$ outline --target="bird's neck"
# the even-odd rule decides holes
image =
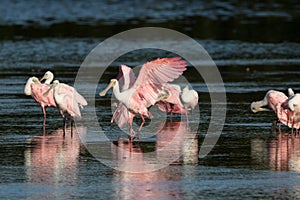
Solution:
[[[268,106],[269,105],[268,100],[266,97],[262,100],[260,101],[253,102],[253,106],[254,104],[256,108],[261,108],[262,110],[264,106]],[[266,110],[268,109],[263,109]]]
[[[46,84],[50,85],[53,79],[53,77],[49,77],[51,78],[46,79],[45,84]]]
[[[33,84],[33,82],[29,80],[28,80],[25,86],[24,91],[25,95],[29,96],[30,95],[32,94],[31,88],[31,84]]]
[[[117,100],[119,100],[119,101],[124,103],[126,105],[125,99],[126,100],[127,98],[125,97],[127,97],[129,93],[125,91],[129,91],[127,90],[126,90],[122,92],[120,92],[120,90],[118,82],[117,82],[115,86],[113,88],[113,92]]]
[[[120,100],[122,96],[122,92],[121,94],[118,82],[116,82],[114,87],[113,88],[113,92],[116,98],[120,101],[122,100]]]
[[[56,85],[53,89],[54,90],[53,93],[54,98],[57,104],[58,104],[63,101],[63,99],[65,95],[63,94],[59,94],[60,84]]]

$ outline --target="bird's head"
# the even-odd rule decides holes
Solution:
[[[53,81],[53,82],[51,86],[53,88],[57,86],[60,82],[57,80]]]
[[[189,88],[187,84],[183,89],[183,91],[189,91]]]
[[[300,94],[296,93],[298,94],[294,94],[294,96],[293,96],[289,99],[288,100],[288,107],[293,113],[296,109],[298,113],[299,108],[300,96]]]
[[[261,102],[252,102],[251,105],[251,110],[254,114],[255,113],[263,111],[270,111],[270,109],[262,107],[260,103]]]
[[[295,94],[293,90],[291,89],[293,88],[288,88],[288,92],[289,98],[293,97]]]
[[[108,90],[113,87],[117,84],[117,79],[111,79],[110,83],[108,85],[104,90],[99,93],[100,96],[105,96]]]
[[[53,80],[54,76],[52,72],[51,71],[47,71],[44,75],[40,81],[46,80],[45,83],[50,84],[51,81]]]
[[[30,95],[32,94],[31,87],[32,84],[40,84],[39,80],[38,79],[38,78],[33,76],[33,77],[28,78],[28,79],[25,86],[24,91],[25,95],[29,96]]]
[[[36,77],[32,77],[31,79],[33,83],[38,84],[40,84],[40,82],[38,78]]]
[[[158,96],[156,100],[157,101],[159,101],[167,99],[170,95],[170,94],[167,90],[164,90],[160,91]]]

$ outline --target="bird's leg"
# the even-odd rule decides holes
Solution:
[[[173,111],[173,104],[170,104],[170,109],[171,107],[170,112],[170,121],[172,124],[172,119],[173,115],[172,117]],[[167,109],[166,108],[166,110],[167,110]]]
[[[272,123],[272,128],[271,129],[273,133],[276,132],[276,125],[277,121],[275,119]]]
[[[189,111],[185,110],[186,121],[187,125],[189,122],[188,116],[188,112]]]
[[[65,133],[66,129],[65,131],[66,127],[66,117],[63,117],[63,137],[65,137]]]
[[[280,135],[281,138],[282,133],[280,127],[278,130],[278,134]],[[275,129],[275,135],[276,133],[276,127]]]
[[[130,142],[132,138],[133,140],[133,137],[135,134],[133,130],[132,124],[133,122],[133,118],[129,117],[128,122],[130,132],[130,136],[129,134],[128,138]]]
[[[277,123],[278,125],[278,130],[282,131],[281,130],[281,123],[278,119]]]
[[[47,135],[46,134],[46,128],[47,127],[43,126],[43,136]]]
[[[132,124],[130,124],[130,135],[128,137],[129,141],[132,141],[135,137],[136,134],[132,127]]]
[[[294,119],[292,122],[292,134],[294,134]]]
[[[43,126],[46,126],[46,109],[43,105],[42,107],[42,110],[44,118],[43,121]]]
[[[142,119],[142,122],[138,130],[137,137],[139,137],[141,130],[145,122],[144,116],[142,115],[140,115]]]
[[[72,117],[70,118],[71,122],[71,138],[73,138],[73,125],[74,121]]]

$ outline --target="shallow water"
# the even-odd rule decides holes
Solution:
[[[299,27],[299,3],[292,1],[284,4],[280,1],[253,3],[246,3],[215,1],[211,3],[190,2],[188,6],[181,3],[158,3],[152,0],[137,6],[131,1],[112,1],[85,3],[78,1],[54,1],[46,4],[39,1],[28,2],[4,1],[0,2],[0,66],[1,70],[0,89],[0,198],[7,199],[138,199],[142,198],[157,199],[242,199],[246,198],[271,199],[280,198],[295,199],[300,198],[300,138],[292,135],[290,130],[282,125],[281,131],[271,128],[276,116],[271,112],[253,114],[250,110],[250,102],[262,99],[269,89],[275,89],[287,93],[287,88],[292,87],[296,92],[300,92],[299,71],[300,60]],[[114,124],[110,124],[111,112],[111,91],[106,98],[87,93],[88,88],[92,86],[89,80],[77,90],[88,99],[89,105],[82,111],[83,119],[77,122],[76,134],[71,138],[69,128],[65,138],[62,137],[62,120],[56,108],[47,108],[47,133],[43,134],[41,109],[32,98],[24,95],[23,90],[27,79],[31,76],[41,77],[49,69],[54,72],[57,79],[68,84],[73,84],[80,65],[91,50],[108,37],[127,29],[145,26],[160,26],[180,31],[193,38],[206,49],[217,65],[225,85],[227,105],[226,119],[222,133],[217,143],[209,154],[204,158],[197,157],[210,122],[211,106],[210,97],[206,84],[191,64],[184,75],[199,95],[199,112],[190,113],[189,126],[186,125],[185,117],[175,116],[173,122],[164,122],[166,115],[154,111],[156,118],[147,121],[142,131],[140,141],[130,145],[126,140],[127,135]],[[97,94],[118,72],[118,65],[122,63],[131,66],[137,66],[158,57],[172,56],[172,53],[155,49],[146,49],[128,53],[119,58],[106,69],[97,86]],[[167,47],[182,46],[185,53],[190,51],[183,41],[160,41]],[[96,124],[90,114],[94,110],[92,98],[95,98]],[[154,165],[160,169],[145,173],[129,173],[146,171]],[[113,49],[107,49],[108,54],[114,54]],[[104,64],[99,62],[99,68],[104,69]],[[193,116],[200,117],[199,123]],[[128,40],[126,45],[134,45]],[[164,147],[169,147],[162,151],[158,151]],[[126,170],[127,172],[120,171],[115,168]],[[100,123],[102,130],[97,129]],[[104,164],[112,165],[114,169]]]

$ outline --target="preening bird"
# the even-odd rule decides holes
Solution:
[[[254,113],[262,111],[270,111],[271,108],[276,114],[279,121],[284,124],[291,128],[296,128],[296,129],[300,128],[300,123],[294,123],[292,119],[293,115],[291,109],[287,109],[286,105],[289,98],[283,93],[275,90],[271,90],[266,93],[266,94],[263,100],[254,102],[251,103],[251,109]]]
[[[182,91],[179,85],[165,83],[163,87],[163,91],[161,93],[160,102],[159,100],[156,104],[158,105],[159,109],[163,111],[164,112],[169,112],[170,114],[170,118],[172,121],[172,113],[183,114],[187,115],[186,116],[187,122],[188,120],[188,110],[193,110],[198,103],[198,93],[194,90],[192,89],[190,90],[187,85]]]
[[[53,91],[49,91],[49,95],[47,96],[43,96],[43,92],[44,94],[50,87],[46,84],[41,84],[37,77],[30,77],[27,81],[24,90],[25,95],[30,96],[32,96],[41,106],[44,118],[43,122],[43,126],[47,125],[46,124],[46,107],[56,107],[56,104],[53,95]]]

